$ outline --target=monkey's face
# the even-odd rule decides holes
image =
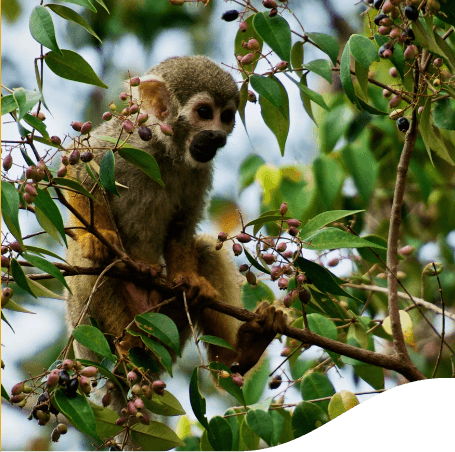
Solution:
[[[226,143],[227,137],[233,130],[236,107],[235,99],[230,100],[224,105],[219,105],[208,93],[199,93],[192,97],[181,111],[180,116],[185,118],[185,122],[189,124],[189,131],[186,139],[185,160],[192,165],[204,164],[212,160],[219,148],[223,147]]]

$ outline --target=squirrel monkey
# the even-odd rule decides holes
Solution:
[[[263,304],[257,312],[264,313],[264,323],[252,322],[242,323],[234,318],[203,307],[203,300],[214,298],[242,308],[238,271],[225,250],[214,250],[214,241],[195,233],[202,215],[213,172],[212,160],[218,149],[225,145],[227,137],[233,130],[235,113],[239,104],[239,92],[235,81],[229,74],[206,57],[171,57],[154,67],[132,90],[132,98],[149,117],[145,125],[153,132],[146,142],[134,130],[127,143],[150,154],[157,160],[164,186],[160,185],[137,168],[115,154],[115,176],[120,198],[97,187],[92,191],[100,203],[94,203],[92,209],[88,197],[69,192],[67,198],[71,205],[95,226],[108,240],[122,247],[130,258],[153,265],[165,264],[167,279],[171,282],[183,283],[190,298],[197,297],[190,310],[192,321],[202,333],[221,337],[237,348],[238,353],[209,344],[208,357],[230,366],[237,361],[236,371],[244,373],[254,366],[275,334],[274,324],[283,320],[283,313]],[[164,301],[159,293],[137,283],[107,276],[106,281],[94,293],[88,313],[97,321],[102,331],[119,337],[135,316]],[[83,227],[76,230],[76,240],[70,241],[67,257],[70,264],[88,267],[108,263],[114,258],[97,238]],[[75,327],[98,276],[82,275],[72,277],[70,283],[72,294],[68,296],[68,323],[71,330]],[[181,297],[161,307],[159,312],[168,315],[177,325],[183,343],[189,338],[190,328]],[[96,129],[94,135],[118,138],[120,143],[130,135],[122,128],[122,122],[115,118]],[[88,141],[98,163],[112,144],[92,135]],[[87,175],[83,165],[70,166],[70,174],[82,181],[88,190],[93,190],[95,183]],[[95,359],[90,351],[75,343],[77,358]],[[138,339],[126,334],[122,346],[127,349],[134,345]],[[173,132],[170,136],[164,134],[159,124],[170,126]],[[73,216],[70,221],[72,226],[82,226]]]

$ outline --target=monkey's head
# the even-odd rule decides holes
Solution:
[[[153,133],[162,135],[160,141],[164,141],[169,152],[193,166],[206,163],[212,160],[218,149],[226,144],[227,136],[233,131],[235,115],[239,102],[239,94],[237,85],[232,76],[206,57],[195,56],[193,57],[176,57],[168,59],[154,67],[145,77],[141,77],[141,84],[132,95],[142,102],[141,109],[155,117],[147,123],[164,122],[173,128],[173,135],[165,138],[157,127]]]

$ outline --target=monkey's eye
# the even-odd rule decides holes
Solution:
[[[211,107],[209,106],[202,106],[198,108],[197,111],[198,114],[201,119],[208,120],[213,119],[213,112]]]
[[[233,120],[234,116],[234,112],[231,110],[226,110],[221,113],[221,121],[224,123],[228,124]]]

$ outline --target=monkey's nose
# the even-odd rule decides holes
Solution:
[[[218,149],[226,144],[226,136],[225,132],[217,130],[204,130],[195,135],[192,142],[190,146],[190,152],[193,158],[197,161],[202,163],[210,161],[215,155]]]

